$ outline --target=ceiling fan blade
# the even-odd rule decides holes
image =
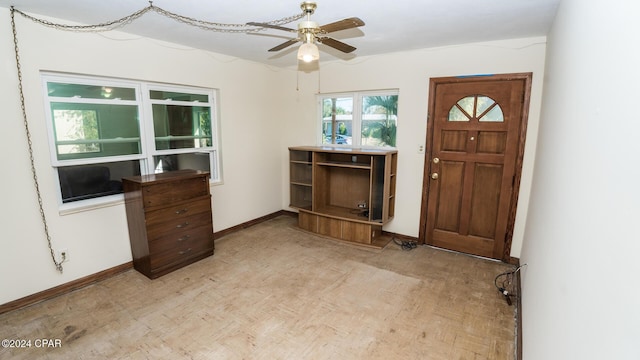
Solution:
[[[291,39],[279,45],[268,50],[269,52],[273,52],[281,50],[290,46],[298,42],[299,40],[296,38],[292,39]]]
[[[251,22],[246,23],[246,25],[252,26],[256,26],[260,27],[269,28],[286,31],[291,32],[297,32],[297,30],[289,28],[276,25],[273,25],[265,23]]]
[[[326,25],[320,26],[320,30],[325,33],[329,33],[342,30],[358,27],[365,25],[365,23],[360,19],[356,17],[349,18],[334,22]]]
[[[318,41],[323,44],[329,46],[338,50],[345,53],[350,53],[357,49],[356,48],[352,46],[337,40],[331,38],[325,37],[317,37]]]

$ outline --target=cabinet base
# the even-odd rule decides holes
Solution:
[[[151,268],[148,263],[149,261],[148,257],[142,259],[134,260],[134,269],[144,275],[150,279],[155,279],[162,276],[186,266],[208,257],[213,256],[214,250],[212,249],[198,255],[193,256],[180,262],[175,263],[159,268],[151,270]]]
[[[346,242],[378,249],[384,248],[391,240],[391,238],[382,234],[382,225],[353,221],[346,219],[335,218],[314,213],[311,213],[300,210],[298,216],[298,226],[302,229],[310,232]]]

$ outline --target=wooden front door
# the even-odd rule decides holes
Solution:
[[[431,79],[429,115],[420,236],[421,241],[428,244],[461,252],[508,261],[519,186],[531,78],[531,74],[512,74],[491,76]]]

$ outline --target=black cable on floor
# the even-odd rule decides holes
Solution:
[[[512,305],[511,297],[517,297],[517,295],[512,293],[516,291],[514,290],[510,292],[509,291],[514,280],[516,273],[523,267],[527,265],[525,263],[514,270],[505,272],[497,275],[494,280],[494,284],[499,292],[504,296],[506,301],[508,305]],[[499,284],[499,279],[501,280]]]
[[[395,237],[393,237],[393,241],[395,244],[400,246],[402,250],[410,251],[411,250],[416,248],[417,247],[417,243],[413,241],[397,241]]]

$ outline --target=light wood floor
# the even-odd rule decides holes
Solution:
[[[80,290],[22,309],[0,315],[0,339],[32,340],[32,347],[23,349],[0,348],[0,359],[371,359],[514,359],[515,307],[509,306],[494,288],[494,276],[512,268],[508,265],[421,246],[406,252],[391,242],[384,250],[365,249],[314,236],[296,229],[294,217],[282,216],[216,240],[216,255],[153,281],[132,270]],[[35,339],[60,339],[60,348],[35,348]]]

